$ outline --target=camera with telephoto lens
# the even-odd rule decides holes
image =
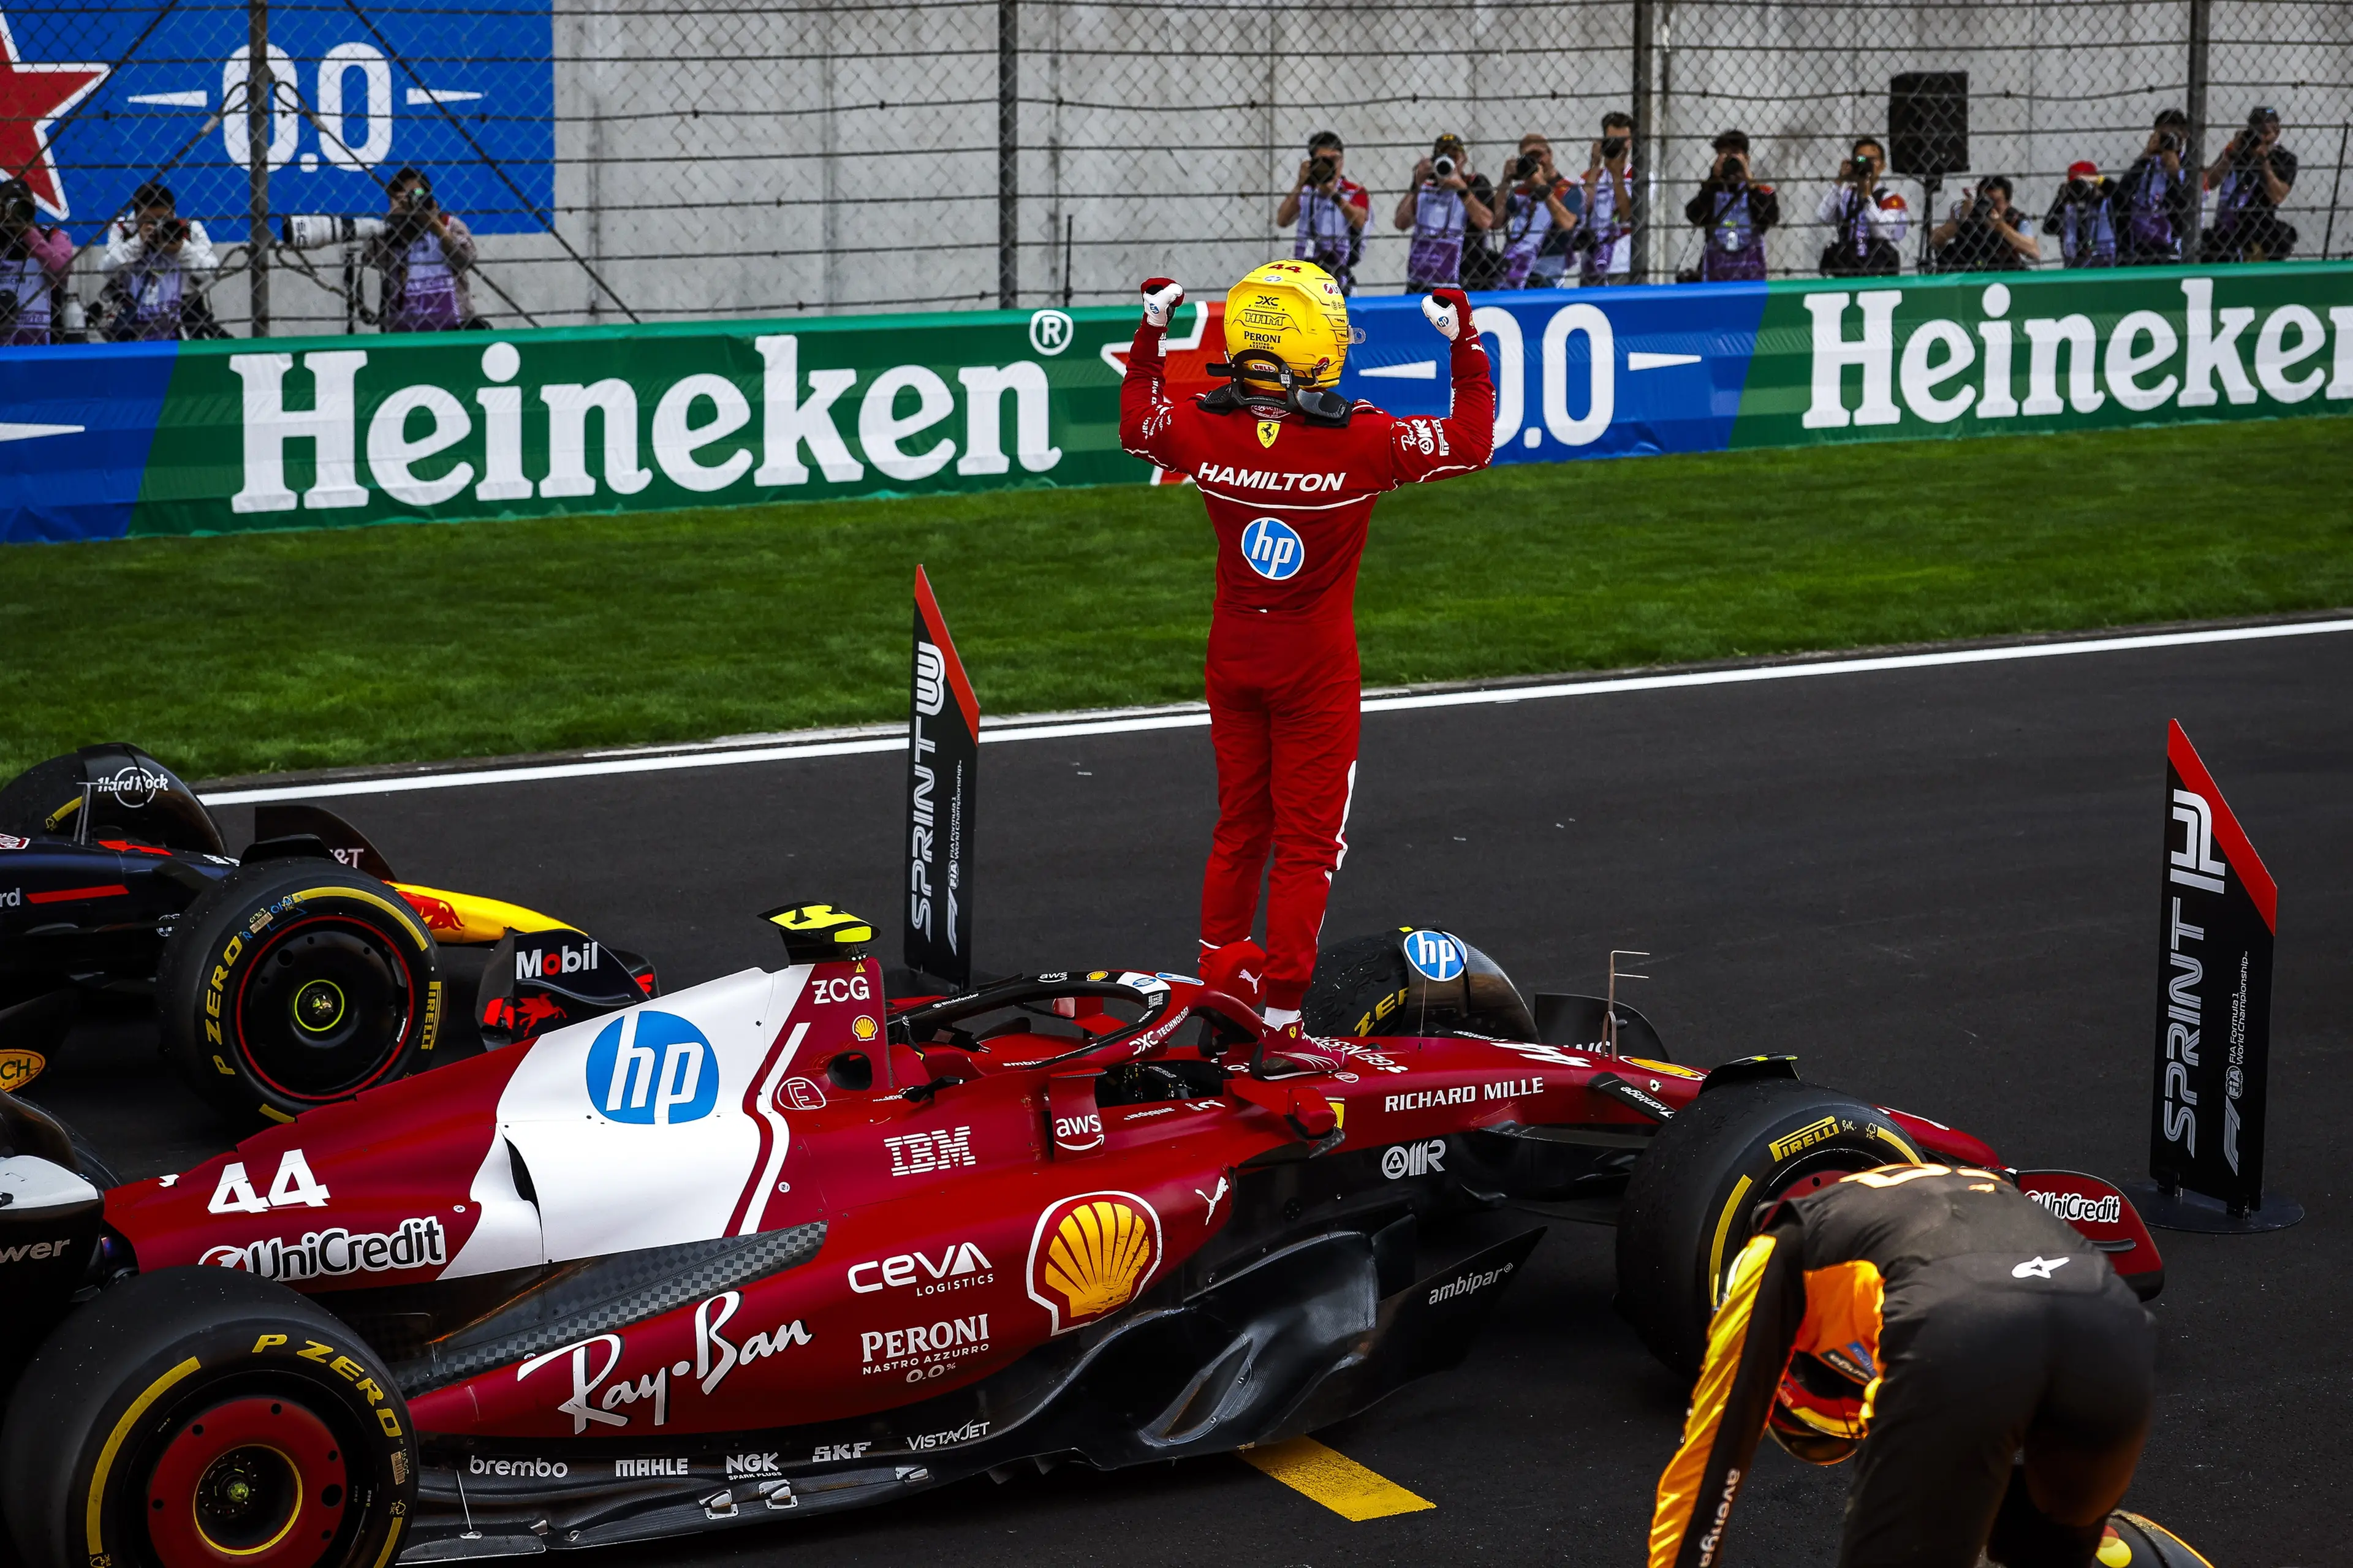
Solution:
[[[1317,156],[1311,163],[1308,174],[1308,184],[1319,188],[1331,184],[1337,175],[1337,165],[1327,156]]]
[[[1601,143],[1601,149],[1604,159],[1616,159],[1627,152],[1628,139],[1622,135],[1609,135],[1603,138]]]
[[[2183,150],[2183,142],[2181,137],[2173,132],[2168,131],[2160,133],[2158,140],[2158,150],[2160,154],[2170,153],[2178,155]]]
[[[1872,160],[1868,156],[1857,155],[1851,160],[1846,171],[1848,177],[1862,181],[1868,182],[1874,177],[1875,170]]]
[[[37,219],[37,209],[31,197],[19,192],[10,192],[0,208],[0,216],[9,226],[20,228],[32,226]]]
[[[1441,153],[1435,156],[1432,161],[1432,171],[1435,177],[1442,180],[1453,176],[1457,171],[1458,165],[1457,160],[1450,154]]]
[[[287,215],[281,225],[281,241],[291,248],[306,250],[367,241],[385,234],[388,224],[379,217],[314,214],[309,215]]]
[[[1516,159],[1513,166],[1512,177],[1514,181],[1525,182],[1532,179],[1541,171],[1543,161],[1538,154],[1524,152]]]

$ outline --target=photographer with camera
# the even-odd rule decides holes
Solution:
[[[1819,269],[1824,277],[1893,276],[1901,270],[1901,247],[1909,227],[1908,207],[1901,195],[1880,188],[1879,182],[1887,162],[1884,148],[1877,139],[1864,136],[1852,142],[1848,159],[1840,166],[1836,184],[1817,206],[1816,221],[1831,234],[1819,259]]]
[[[178,217],[173,191],[150,182],[134,192],[130,209],[109,226],[100,272],[108,279],[100,298],[106,308],[104,333],[109,341],[166,341],[183,338],[215,338],[227,336],[213,317],[201,291],[218,264],[211,243],[200,221]]]
[[[2208,261],[2278,261],[2291,255],[2298,237],[2295,228],[2277,218],[2276,206],[2288,196],[2297,174],[2296,155],[2278,144],[2282,122],[2275,110],[2261,106],[2251,110],[2245,127],[2231,140],[2206,172],[2205,186],[2215,193],[2214,222],[2203,239],[2202,258]]]
[[[1432,153],[1415,165],[1412,186],[1400,200],[1393,217],[1397,229],[1412,231],[1404,290],[1410,293],[1461,284],[1466,241],[1473,232],[1482,236],[1493,224],[1492,185],[1472,169],[1462,141],[1451,133],[1437,137]]]
[[[1634,225],[1632,149],[1634,123],[1628,112],[1612,110],[1603,115],[1600,137],[1591,143],[1582,185],[1584,197],[1580,281],[1584,287],[1630,283],[1630,241]]]
[[[2195,224],[2195,195],[2184,158],[2188,141],[2189,119],[2181,109],[2167,109],[2158,115],[2143,153],[2115,184],[2111,206],[2116,228],[2116,247],[2119,265],[2170,265],[2181,260],[2184,241]]]
[[[2022,269],[2040,259],[2039,243],[2033,236],[2033,221],[2010,204],[2014,187],[2007,177],[1996,174],[1984,177],[1956,204],[1947,220],[1931,232],[1930,241],[1935,252],[1936,271],[1973,272]]]
[[[44,345],[52,342],[54,294],[63,287],[76,251],[72,241],[61,229],[42,227],[30,188],[21,178],[0,182],[0,346]]]
[[[1687,220],[1703,230],[1705,244],[1696,278],[1699,281],[1760,280],[1766,279],[1765,235],[1778,220],[1778,196],[1771,185],[1755,183],[1751,177],[1749,140],[1744,132],[1736,129],[1724,131],[1713,142],[1715,157],[1709,174],[1685,209]]]
[[[1562,198],[1575,184],[1555,170],[1552,151],[1546,138],[1534,132],[1523,137],[1510,172],[1501,223],[1502,249],[1493,287],[1514,289],[1550,284],[1532,281],[1532,276],[1554,235],[1572,234],[1578,220]]]
[[[2065,268],[2116,267],[2119,257],[2115,181],[2100,176],[2095,163],[2086,160],[2072,163],[2042,222],[2042,231],[2058,237]]]
[[[1312,136],[1292,188],[1280,205],[1274,220],[1279,227],[1297,223],[1294,259],[1313,261],[1334,278],[1344,296],[1353,292],[1353,268],[1361,258],[1364,231],[1369,216],[1369,194],[1364,186],[1345,177],[1345,147],[1339,135],[1327,130]]]
[[[463,221],[438,207],[429,182],[414,167],[403,167],[387,184],[388,208],[382,233],[367,240],[364,260],[383,272],[381,330],[386,332],[451,331],[483,325],[473,310],[463,273],[476,261],[476,244]]]

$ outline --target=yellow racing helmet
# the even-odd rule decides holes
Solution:
[[[1345,300],[1335,279],[1313,261],[1274,260],[1252,269],[1229,291],[1224,319],[1224,339],[1228,362],[1237,364],[1236,374],[1274,380],[1266,368],[1252,370],[1240,357],[1251,351],[1272,355],[1291,371],[1294,387],[1328,389],[1339,380],[1348,346],[1361,337],[1349,324]]]

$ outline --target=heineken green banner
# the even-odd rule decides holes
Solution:
[[[1117,445],[1118,388],[1136,311],[1120,307],[471,333],[34,348],[0,352],[0,541],[19,542],[609,511],[1047,486],[1151,482],[1158,475]],[[2096,270],[1507,293],[1478,296],[1476,319],[1496,367],[1498,463],[2152,424],[2353,409],[2353,263]],[[1407,416],[1445,409],[1444,347],[1409,297],[1351,301],[1366,341],[1351,353],[1342,391]],[[1183,309],[1168,342],[1172,383],[1205,390],[1222,349],[1219,302]]]
[[[1729,445],[1739,447],[2099,427],[2345,409],[2353,404],[2353,265],[2126,269],[1886,279],[1884,285],[1807,283],[1769,288]]]

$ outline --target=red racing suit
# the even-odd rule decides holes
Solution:
[[[1447,416],[1395,417],[1360,400],[1339,426],[1231,403],[1219,395],[1176,403],[1165,391],[1161,329],[1144,323],[1133,342],[1122,394],[1121,439],[1127,451],[1196,479],[1219,541],[1217,587],[1205,676],[1219,773],[1219,820],[1205,877],[1200,932],[1205,950],[1249,938],[1255,921],[1261,875],[1268,875],[1266,1005],[1297,1010],[1311,978],[1331,879],[1345,857],[1346,816],[1355,782],[1361,694],[1352,595],[1375,499],[1395,487],[1477,471],[1490,458],[1495,403],[1486,356],[1462,307],[1464,331],[1451,346],[1452,412]]]

